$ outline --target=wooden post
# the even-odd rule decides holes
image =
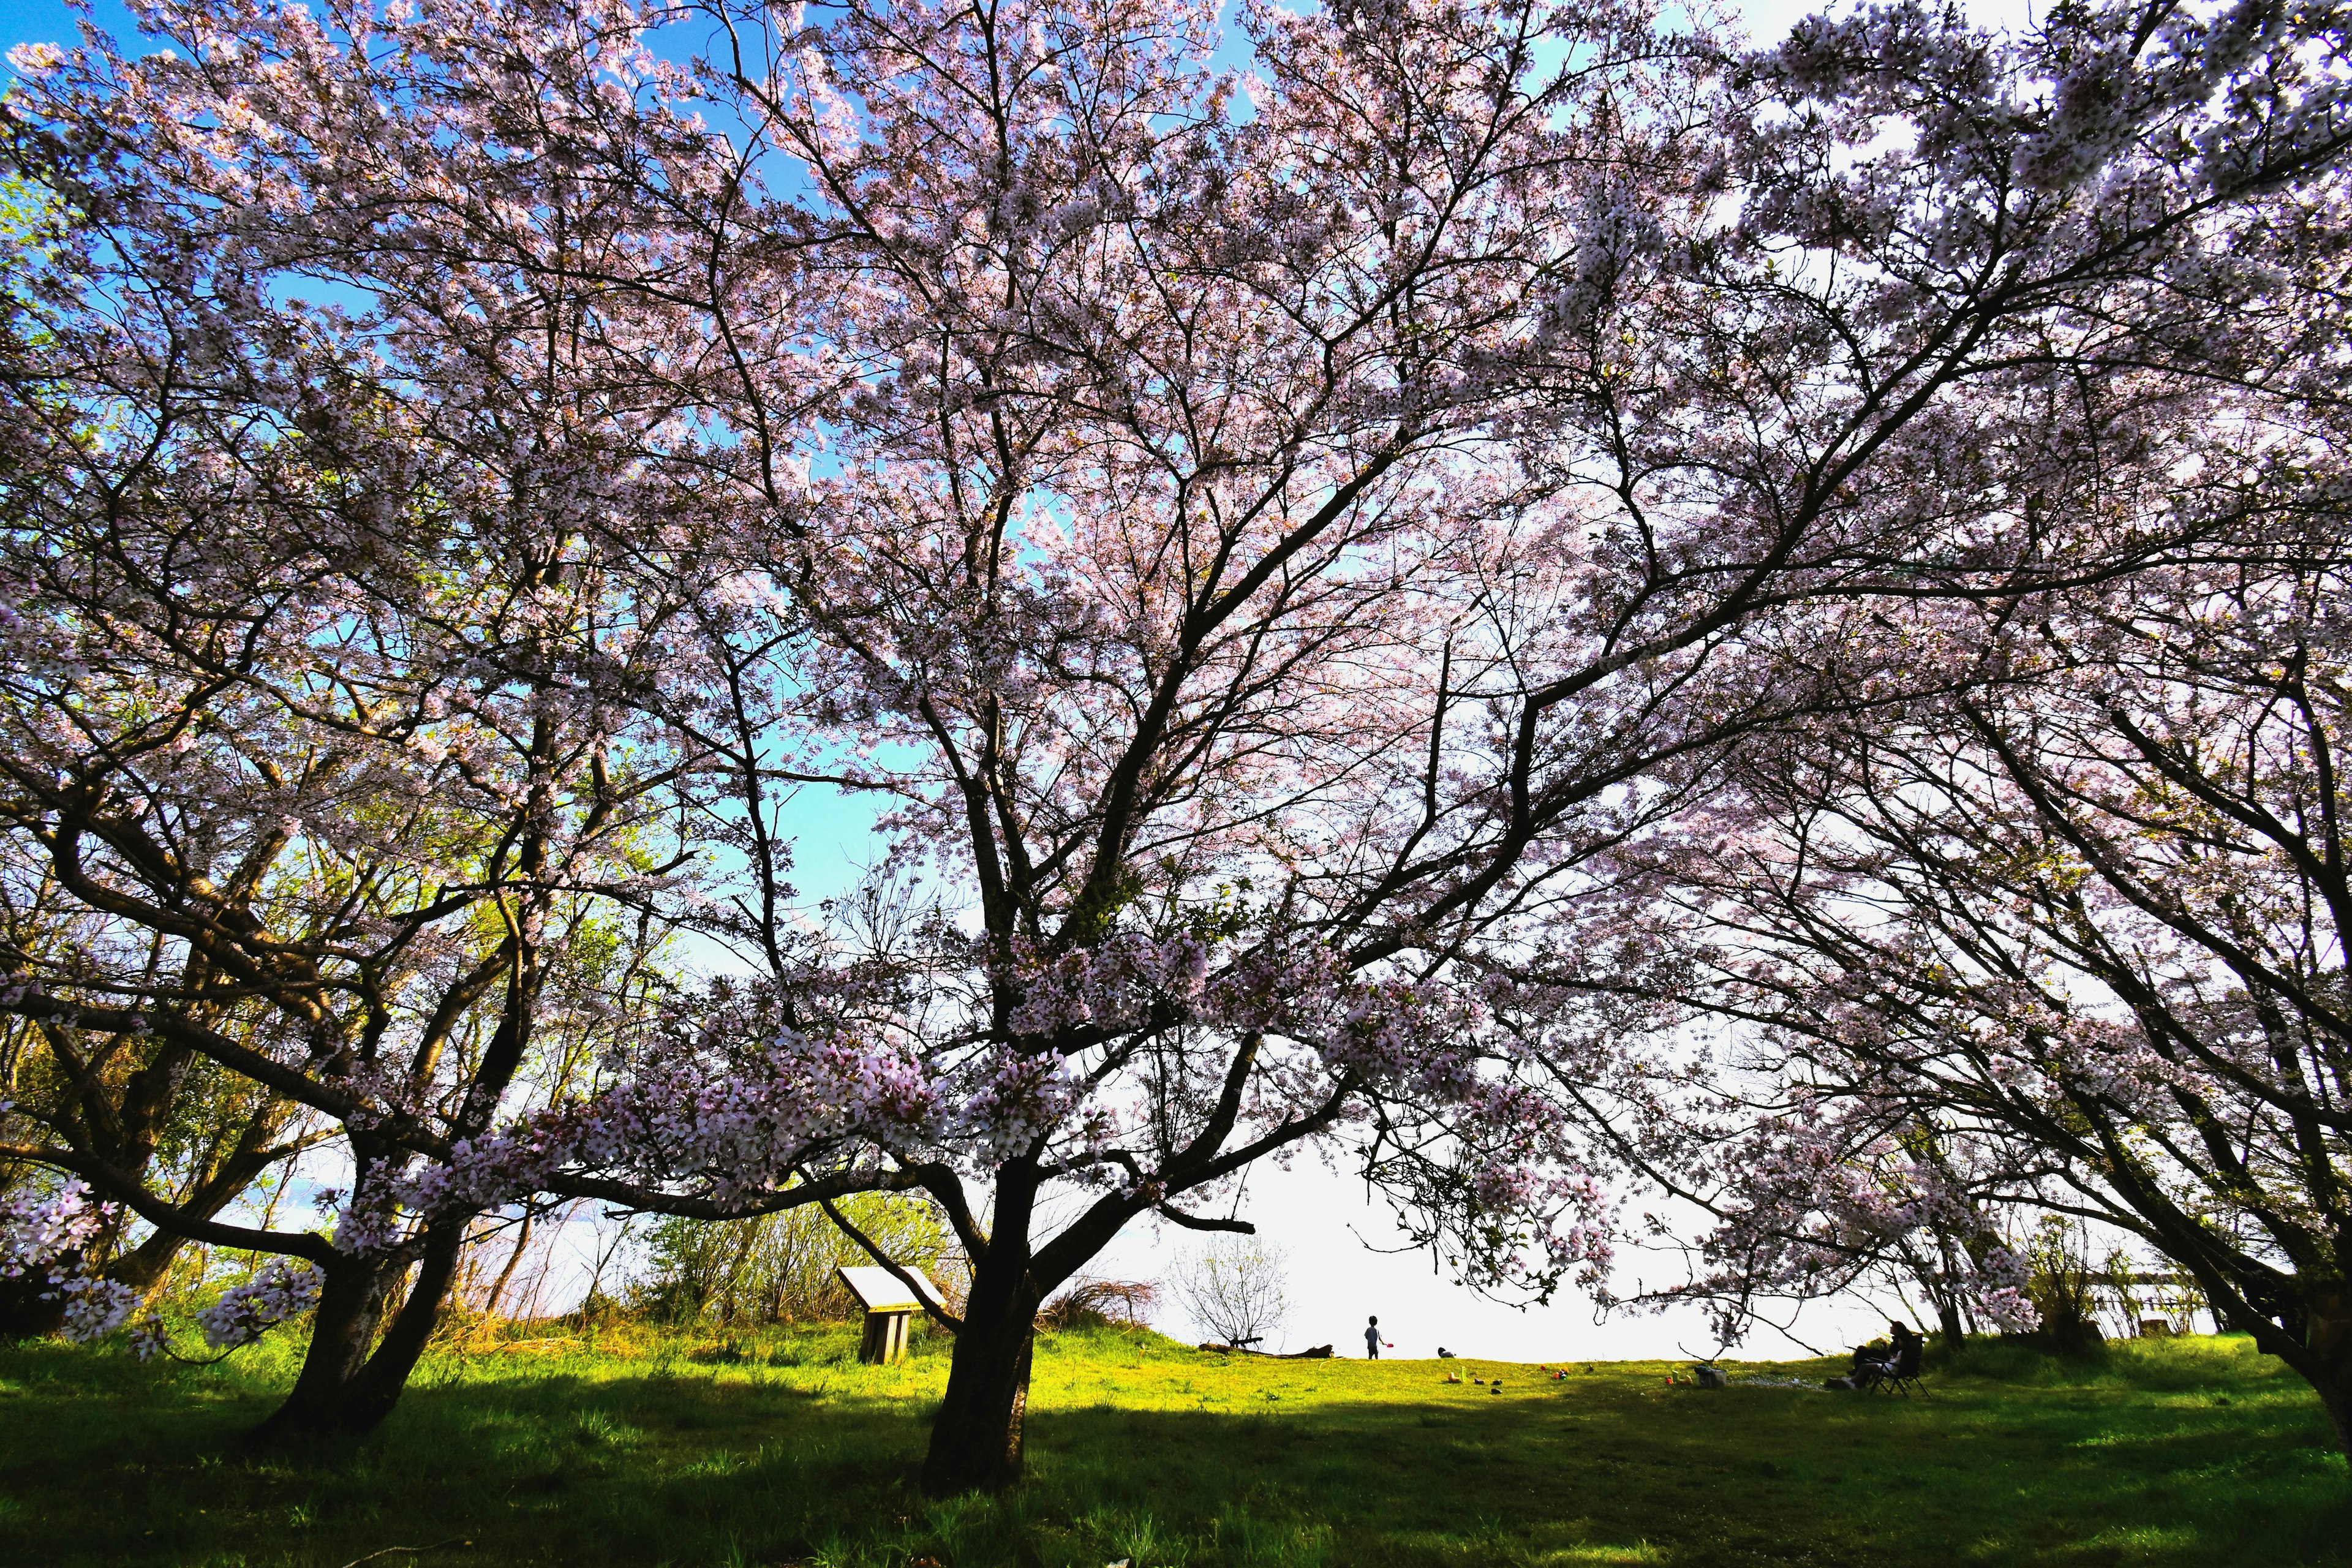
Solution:
[[[904,1359],[908,1349],[910,1311],[901,1310],[869,1310],[865,1316],[858,1359],[864,1364],[890,1364]]]

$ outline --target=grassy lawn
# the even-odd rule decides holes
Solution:
[[[909,1481],[946,1363],[937,1339],[901,1369],[858,1368],[847,1331],[818,1330],[755,1338],[724,1362],[674,1338],[552,1345],[431,1360],[392,1421],[372,1439],[293,1458],[247,1458],[235,1442],[291,1374],[290,1346],[267,1345],[214,1369],[142,1367],[121,1353],[43,1345],[0,1352],[0,1563],[341,1565],[386,1547],[469,1542],[379,1564],[607,1563],[877,1565],[1266,1565],[1699,1563],[2352,1563],[2352,1488],[2315,1398],[2238,1339],[2119,1346],[2097,1367],[2063,1366],[1992,1346],[1928,1377],[1926,1397],[1907,1401],[1755,1386],[1712,1392],[1664,1384],[1668,1363],[1577,1363],[1564,1383],[1506,1363],[1225,1362],[1146,1334],[1075,1333],[1040,1340],[1028,1485],[1007,1499],[925,1500]],[[1439,1382],[1445,1365],[1503,1382],[1503,1392]],[[1834,1368],[1817,1363],[1749,1370],[1817,1377]]]

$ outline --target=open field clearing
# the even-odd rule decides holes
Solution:
[[[1574,1364],[1559,1383],[1508,1363],[1224,1361],[1145,1333],[1077,1332],[1039,1340],[1027,1485],[1003,1499],[927,1500],[911,1481],[946,1366],[937,1338],[898,1369],[857,1366],[850,1331],[819,1328],[714,1345],[641,1334],[437,1357],[374,1437],[294,1458],[242,1457],[236,1435],[268,1412],[295,1364],[294,1345],[271,1343],[218,1368],[144,1369],[124,1355],[43,1345],[0,1353],[0,1559],[12,1563],[330,1565],[392,1547],[468,1542],[383,1563],[914,1565],[1252,1565],[1974,1563],[2315,1564],[2352,1562],[2352,1495],[2320,1406],[2305,1384],[2234,1338],[2117,1346],[2098,1366],[2067,1366],[1988,1345],[1908,1402],[1753,1384],[1717,1392],[1667,1386],[1668,1363]],[[1734,1368],[1735,1375],[1825,1377],[1836,1367],[1823,1363]]]

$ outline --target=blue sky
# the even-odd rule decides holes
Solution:
[[[49,42],[67,46],[77,40],[76,26],[70,8],[56,0],[0,0],[0,47],[11,47],[23,42]],[[130,32],[129,14],[111,0],[100,0],[94,16],[102,27],[120,36]]]

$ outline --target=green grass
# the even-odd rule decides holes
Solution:
[[[650,1340],[631,1355],[583,1344],[430,1360],[393,1419],[373,1437],[290,1458],[246,1458],[235,1442],[291,1375],[291,1345],[268,1344],[214,1369],[142,1367],[119,1352],[41,1345],[0,1352],[0,1563],[341,1565],[384,1548],[469,1541],[426,1555],[378,1558],[386,1568],[522,1563],[1080,1565],[1131,1559],[1138,1568],[1412,1564],[1785,1563],[2352,1564],[2352,1487],[2315,1398],[2241,1339],[2124,1345],[2087,1368],[1992,1345],[1928,1377],[1926,1397],[1909,1401],[1758,1387],[1668,1388],[1668,1363],[1604,1363],[1557,1384],[1501,1363],[1225,1361],[1145,1335],[1077,1333],[1042,1339],[1034,1387],[1030,1482],[1006,1498],[926,1499],[910,1483],[946,1364],[936,1339],[900,1369],[857,1367],[847,1331],[818,1330],[752,1339],[738,1362],[698,1361],[681,1341]],[[1444,1366],[1504,1381],[1504,1392],[1440,1383]],[[1771,1368],[1819,1378],[1829,1366]]]

